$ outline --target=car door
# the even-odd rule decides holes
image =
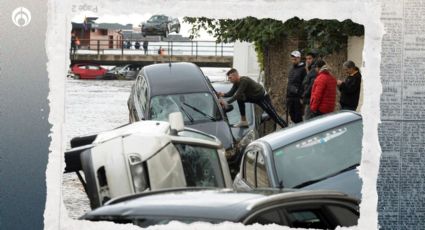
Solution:
[[[257,188],[267,188],[271,186],[270,172],[268,168],[266,159],[263,152],[262,148],[258,147],[259,146],[255,146],[250,148],[245,152],[242,164],[242,169],[240,174],[235,179],[235,183],[234,187],[239,190],[245,191]]]
[[[87,74],[88,74],[90,78],[98,78],[96,77],[101,76],[103,75],[103,71],[101,70],[100,66],[94,65],[88,65],[87,68]]]

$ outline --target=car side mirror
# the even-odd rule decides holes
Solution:
[[[174,112],[169,114],[169,118],[170,128],[172,132],[173,133],[177,134],[179,132],[184,130],[184,123],[183,116],[181,112]]]
[[[229,104],[227,104],[223,109],[225,113],[227,113],[233,110],[234,109],[233,105]]]
[[[264,123],[266,121],[270,119],[270,116],[265,112],[264,111],[261,115],[261,118],[260,123]]]

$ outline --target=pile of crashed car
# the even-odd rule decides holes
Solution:
[[[98,64],[92,63],[79,63],[71,66],[68,72],[67,77],[77,79],[100,80],[134,80],[137,76],[138,73],[142,66],[139,64],[129,64],[121,66],[116,66],[109,70],[105,68]]]
[[[130,123],[112,130],[87,136],[76,137],[71,140],[71,149],[65,152],[65,173],[76,172],[88,196],[92,210],[79,218],[94,221],[112,221],[118,223],[130,223],[143,227],[177,221],[188,223],[200,221],[215,223],[228,221],[246,224],[273,224],[304,228],[334,229],[338,226],[357,226],[362,183],[356,171],[361,161],[362,138],[362,119],[359,113],[348,111],[342,111],[313,119],[275,132],[259,138],[259,130],[267,119],[267,115],[257,116],[251,103],[246,105],[249,128],[236,128],[231,125],[240,122],[237,102],[222,109],[215,92],[225,92],[233,86],[227,82],[211,82],[196,65],[189,63],[168,63],[145,66],[139,72],[131,91],[128,103]]]

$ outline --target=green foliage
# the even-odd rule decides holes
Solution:
[[[264,67],[264,48],[269,45],[283,40],[286,36],[293,36],[306,39],[308,47],[299,47],[306,50],[313,49],[317,49],[322,56],[335,52],[343,48],[349,36],[360,36],[364,34],[364,27],[349,20],[342,21],[314,19],[307,21],[295,17],[284,22],[278,20],[267,18],[263,19],[259,19],[252,17],[248,17],[240,19],[212,19],[204,17],[185,17],[183,21],[192,24],[191,33],[191,38],[196,38],[201,30],[205,30],[211,35],[216,38],[217,43],[223,42],[226,43],[235,42],[236,40],[250,42],[254,42],[261,67]]]

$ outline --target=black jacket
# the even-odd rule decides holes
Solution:
[[[361,76],[360,72],[358,72],[352,76],[348,76],[345,80],[339,87],[340,93],[341,91],[340,102],[341,106],[345,106],[353,108],[357,108],[359,101],[360,92],[361,80]]]
[[[290,98],[300,98],[303,94],[303,89],[302,84],[306,74],[305,64],[301,61],[298,65],[294,65],[292,69],[289,72],[287,90],[287,97]]]
[[[304,79],[303,84],[303,90],[304,88],[303,97],[303,103],[306,104],[310,104],[311,93],[313,84],[314,84],[314,81],[317,75],[315,68],[316,66],[314,61],[312,65],[309,67],[309,71]]]
[[[234,84],[233,85],[229,92],[225,93],[223,97],[231,97],[228,101],[229,104],[236,100],[247,101],[253,101],[258,100],[264,97],[265,91],[262,85],[259,84],[250,78],[245,76],[241,76],[239,82]]]

